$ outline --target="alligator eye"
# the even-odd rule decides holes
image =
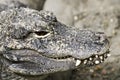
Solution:
[[[36,35],[36,37],[45,37],[50,34],[48,31],[37,31],[33,33],[37,34]]]
[[[50,32],[44,31],[38,31],[40,32],[35,32],[35,34],[37,34],[39,36],[43,36],[49,33]]]

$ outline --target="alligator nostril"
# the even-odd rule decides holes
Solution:
[[[100,40],[102,42],[107,38],[103,32],[99,32],[95,34],[97,38],[97,40]]]
[[[107,40],[107,36],[106,38],[105,34],[101,34],[103,35],[100,35],[100,42],[103,43],[104,43],[105,40]]]
[[[98,35],[97,40],[100,40],[102,38],[99,36]]]
[[[107,35],[106,37],[105,34],[102,32],[99,32],[95,33],[96,38],[95,39],[95,43],[100,44],[104,44],[107,39]]]

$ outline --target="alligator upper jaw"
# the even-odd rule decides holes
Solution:
[[[3,54],[3,56],[12,62],[9,66],[8,68],[12,71],[16,73],[19,73],[25,75],[41,75],[45,74],[52,73],[60,71],[64,71],[77,68],[78,67],[83,64],[86,65],[95,65],[100,63],[104,61],[106,57],[107,58],[109,56],[108,52],[109,53],[107,50],[104,54],[100,55],[95,55],[88,57],[90,58],[83,59],[79,60],[81,59],[78,59],[70,57],[66,57],[66,59],[64,56],[64,59],[60,58],[50,58],[43,56],[36,52],[36,54],[34,51],[30,50],[13,50],[15,51],[10,51],[10,53]]]

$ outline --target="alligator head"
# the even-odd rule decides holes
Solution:
[[[109,47],[109,42],[104,33],[100,32],[95,32],[87,30],[85,30],[73,29],[59,22],[53,14],[47,11],[38,11],[26,8],[19,8],[21,9],[14,8],[16,9],[5,10],[7,11],[2,11],[0,14],[0,50],[4,58],[6,58],[9,62],[9,64],[7,64],[9,70],[13,72],[22,74],[27,75],[39,75],[57,72],[60,71],[64,71],[77,68],[82,64],[87,65],[91,65],[98,64],[104,61],[104,60],[107,56]]]

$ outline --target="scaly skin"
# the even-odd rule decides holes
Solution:
[[[29,6],[22,3],[18,0],[0,0],[0,12],[7,9],[18,8],[23,7],[27,7]]]
[[[0,47],[1,55],[9,62],[5,63],[4,63],[10,71],[24,75],[40,75],[58,72],[61,71],[65,71],[77,68],[82,64],[88,65],[92,65],[101,63],[107,56],[108,51],[109,47],[109,42],[106,36],[101,32],[94,32],[87,30],[82,30],[74,29],[70,28],[63,24],[59,22],[53,14],[53,13],[46,11],[39,11],[41,12],[32,9],[26,8],[14,8],[12,9],[6,10],[1,12],[0,15]]]

